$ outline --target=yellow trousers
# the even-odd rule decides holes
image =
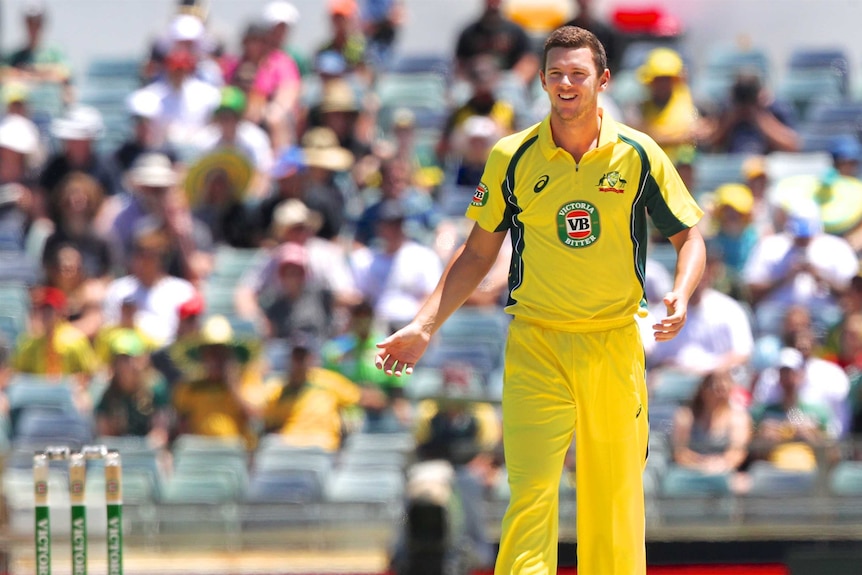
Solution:
[[[505,460],[512,497],[504,517],[495,575],[551,575],[557,573],[559,487],[566,454],[575,438],[576,464],[578,575],[642,575],[646,574],[643,475],[646,459],[649,433],[643,347],[636,323],[601,332],[576,333],[560,332],[515,319],[509,330],[502,404]]]

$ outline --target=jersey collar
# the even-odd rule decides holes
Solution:
[[[618,139],[619,132],[617,123],[609,113],[600,107],[598,110],[599,115],[602,116],[602,124],[599,136],[598,148],[615,143]],[[555,143],[551,134],[550,121],[550,116],[547,114],[540,124],[538,130],[538,143],[546,159],[550,160],[560,149]]]

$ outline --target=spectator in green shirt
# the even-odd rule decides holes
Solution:
[[[408,429],[412,419],[412,411],[410,403],[404,393],[404,379],[389,375],[375,368],[374,357],[377,352],[376,343],[383,334],[374,330],[373,306],[367,300],[351,307],[348,329],[345,333],[326,342],[321,351],[323,367],[339,373],[362,387],[377,388],[384,392],[387,398],[386,406],[381,409],[365,408],[365,430],[369,432],[387,432]]]

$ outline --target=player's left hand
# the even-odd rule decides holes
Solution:
[[[656,341],[668,341],[674,338],[678,334],[685,324],[687,313],[687,303],[676,292],[668,292],[663,299],[667,312],[667,316],[657,323],[652,326],[654,330],[654,337]]]

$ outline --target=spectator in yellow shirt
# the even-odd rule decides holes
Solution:
[[[13,360],[13,366],[17,371],[58,377],[68,375],[81,375],[85,381],[97,366],[97,359],[87,337],[68,322],[65,315],[66,299],[62,291],[51,287],[42,287],[34,290],[32,294],[32,306],[33,313],[31,330],[20,339]]]
[[[59,380],[66,376],[73,376],[73,393],[76,406],[83,413],[88,413],[92,408],[92,401],[88,392],[90,378],[97,368],[98,361],[87,336],[68,322],[66,315],[66,298],[61,290],[51,287],[38,287],[32,293],[32,308],[31,329],[20,337],[12,359],[12,366],[15,371],[44,375],[49,378]]]
[[[317,347],[309,337],[293,336],[291,343],[290,362],[286,376],[273,382],[270,399],[263,413],[264,431],[280,433],[286,442],[305,447],[317,447],[334,452],[340,448],[342,441],[342,411],[349,407],[357,405],[366,408],[382,409],[386,404],[386,395],[378,388],[360,387],[342,375],[315,365]]]
[[[255,342],[236,337],[228,320],[223,316],[216,315],[209,318],[203,325],[199,337],[175,351],[179,362],[187,364],[191,362],[200,364],[200,375],[180,382],[173,392],[172,401],[178,420],[178,433],[243,439],[250,450],[256,446],[257,433],[255,427],[256,410],[254,403],[248,400],[243,392],[242,372],[239,368],[248,364],[256,357],[258,350]]]

